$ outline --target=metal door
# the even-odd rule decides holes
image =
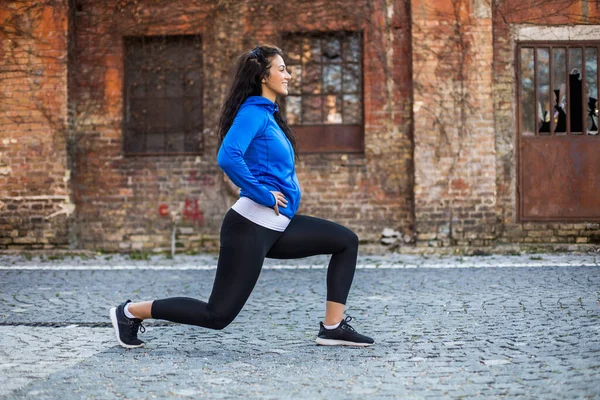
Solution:
[[[517,142],[518,146],[518,201],[519,217],[521,221],[600,221],[600,136],[598,132],[598,66],[599,42],[548,42],[544,43],[521,43],[517,46],[518,126]]]

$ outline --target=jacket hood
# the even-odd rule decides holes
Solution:
[[[260,96],[249,96],[245,101],[240,108],[241,109],[247,106],[252,105],[260,106],[265,107],[272,115],[279,110],[279,109],[277,104],[264,97]]]

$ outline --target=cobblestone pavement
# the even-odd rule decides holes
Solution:
[[[433,257],[399,255],[360,257],[347,312],[355,318],[354,327],[376,338],[375,346],[359,349],[315,346],[314,340],[323,311],[327,257],[290,261],[268,260],[255,290],[239,317],[222,332],[158,321],[148,321],[144,349],[126,350],[117,346],[108,316],[108,308],[126,299],[139,300],[179,295],[207,298],[211,288],[216,260],[212,255],[165,257],[135,260],[123,256],[103,255],[92,257],[29,257],[0,255],[0,397],[5,398],[293,398],[408,398],[499,398],[600,399],[600,255],[528,255],[519,256]]]

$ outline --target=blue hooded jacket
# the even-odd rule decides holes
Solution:
[[[249,198],[261,205],[271,207],[275,206],[275,199],[271,191],[280,191],[288,201],[286,208],[279,206],[280,213],[292,219],[300,205],[301,191],[296,174],[293,147],[275,120],[273,114],[278,111],[278,106],[268,99],[261,96],[250,96],[241,106],[219,149],[217,160],[220,167],[241,190],[240,196]]]

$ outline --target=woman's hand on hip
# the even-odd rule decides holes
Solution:
[[[275,211],[276,215],[279,215],[279,208],[280,206],[286,208],[288,202],[283,194],[283,193],[276,191],[270,191],[274,196],[276,201],[275,205],[273,207]]]

